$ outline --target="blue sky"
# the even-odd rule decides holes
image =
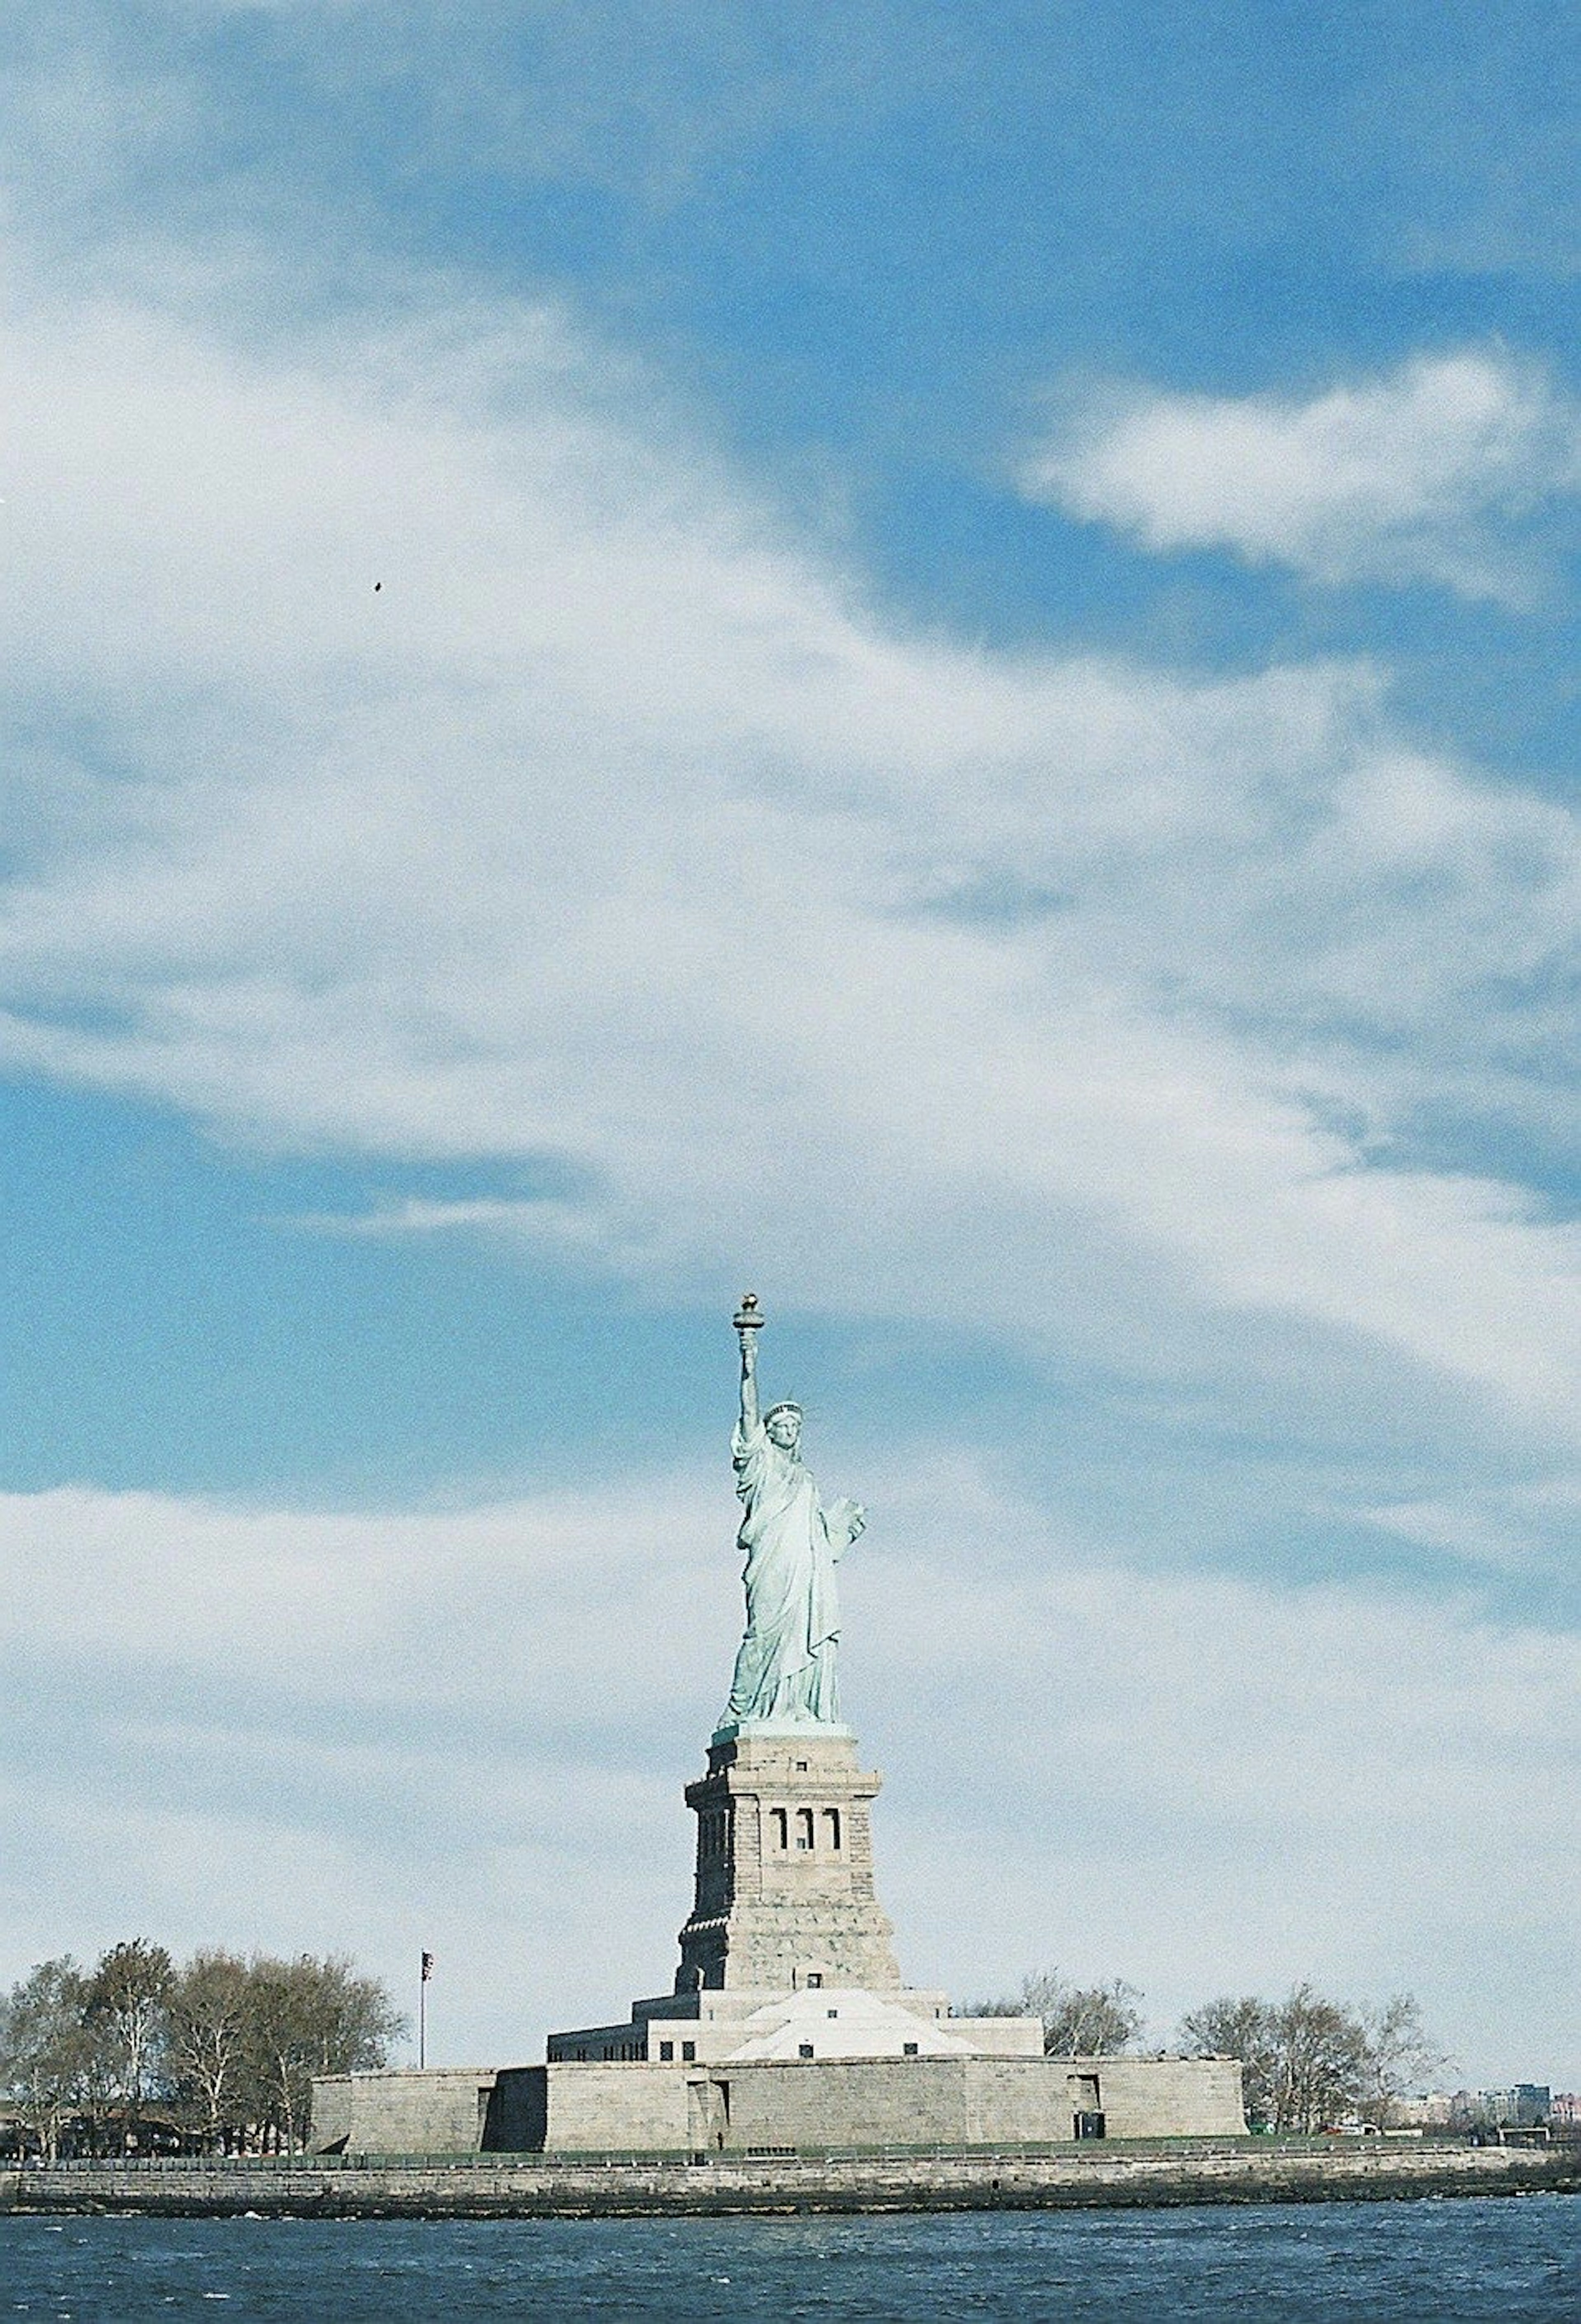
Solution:
[[[1577,910],[1574,26],[1557,5],[1230,5],[644,9],[148,2],[32,11],[4,39],[5,724],[0,839],[5,1613],[0,1978],[142,1928],[170,1941],[349,1947],[400,1983],[428,1944],[439,2052],[499,2058],[667,1981],[688,1885],[683,1784],[719,1704],[739,1616],[727,1467],[735,1297],[759,1289],[770,1386],[804,1400],[815,1467],[873,1510],[848,1590],[848,1699],[887,1784],[881,1868],[907,1974],[974,1997],[1046,1967],[1142,1985],[1160,2037],[1197,2000],[1311,1978],[1358,2000],[1415,1989],[1461,2078],[1581,2080],[1573,1973],[1581,1302],[1574,1019]]]

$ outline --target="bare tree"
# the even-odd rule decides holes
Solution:
[[[1358,2107],[1366,2074],[1366,2036],[1359,2017],[1352,2011],[1320,1996],[1309,1982],[1297,1985],[1274,2014],[1277,2048],[1274,2127],[1310,2134],[1339,2121]]]
[[[1188,2014],[1179,2030],[1182,2048],[1240,2058],[1247,2118],[1254,2127],[1302,2133],[1317,2131],[1357,2116],[1383,2128],[1403,2090],[1445,2061],[1423,2032],[1418,2006],[1412,1997],[1399,1994],[1379,2007],[1361,2011],[1328,1998],[1304,1981],[1279,2005],[1252,1997],[1221,1998]]]
[[[83,1997],[83,2022],[97,2037],[112,2095],[119,2101],[125,2128],[134,2133],[151,2087],[161,2065],[168,2000],[175,1979],[171,1960],[167,1949],[140,1938],[115,1945],[102,1955],[86,1986]]]
[[[41,1964],[0,2004],[0,2094],[52,2157],[69,2121],[78,2120],[95,2147],[117,2118],[123,2133],[136,2124],[145,2105],[157,2096],[197,2118],[207,2143],[259,2135],[291,2148],[306,2133],[313,2076],[382,2065],[406,2023],[381,1982],[360,1975],[345,1958],[243,1959],[222,1950],[202,1951],[177,1971],[164,1948],[136,1939],[110,1949],[87,1976],[69,1957]]]
[[[1042,2017],[1045,2055],[1080,2057],[1121,2054],[1132,2045],[1142,2027],[1141,1992],[1118,1977],[1092,1987],[1076,1987],[1051,1972],[1026,1979],[1021,1995],[1025,2010]]]
[[[356,1975],[351,1962],[341,1956],[318,1960],[306,1954],[291,1961],[258,1958],[250,1964],[246,2052],[260,2123],[289,2149],[307,2134],[313,2076],[372,2068],[384,2064],[392,2041],[405,2030],[406,2021],[381,1982]]]
[[[1018,1997],[976,2003],[964,2014],[987,2016],[1036,2015],[1043,2021],[1044,2053],[1057,2056],[1091,2056],[1121,2054],[1134,2043],[1142,2025],[1141,1993],[1120,1978],[1089,1987],[1079,1987],[1052,1970],[1025,1978]]]
[[[244,2128],[246,2112],[244,2086],[250,2018],[250,1972],[245,1960],[220,1950],[198,1952],[176,1976],[169,1998],[169,2061],[174,2093],[198,2108],[206,2139],[212,2147],[220,2144],[227,2129]]]
[[[1381,2006],[1361,2013],[1366,2047],[1362,2097],[1364,2113],[1382,2129],[1390,2126],[1401,2098],[1411,2089],[1434,2077],[1450,2061],[1423,2029],[1418,2002],[1410,1995],[1397,1994]]]
[[[30,2132],[51,2162],[57,2157],[67,2124],[90,2106],[98,2068],[94,2038],[84,2020],[86,1981],[75,1960],[67,1955],[40,1964],[0,2002],[0,2084],[25,2134]]]
[[[1258,2130],[1272,2128],[1275,2119],[1279,2047],[1275,2008],[1255,1997],[1223,1997],[1188,2014],[1181,2022],[1178,2045],[1186,2052],[1239,2059],[1242,2066],[1243,2099],[1249,2126]]]

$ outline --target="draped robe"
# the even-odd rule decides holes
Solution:
[[[743,1554],[748,1626],[738,1654],[725,1720],[735,1724],[756,1720],[839,1722],[835,1660],[840,1628],[836,1568],[846,1548],[862,1528],[858,1505],[844,1499],[825,1513],[813,1478],[796,1452],[776,1445],[760,1422],[749,1430],[737,1424],[731,1443],[737,1493],[746,1506],[737,1542]]]

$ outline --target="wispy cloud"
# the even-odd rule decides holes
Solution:
[[[1256,564],[1281,564],[1325,585],[1365,581],[1439,583],[1467,596],[1525,604],[1538,576],[1521,525],[1542,502],[1581,486],[1581,410],[1540,367],[1499,352],[1472,351],[1414,358],[1382,379],[1336,387],[1305,401],[1275,394],[1219,397],[1117,390],[1091,397],[1025,465],[1025,488],[1080,517],[1130,531],[1154,551],[1224,547]]]
[[[1577,1515],[1581,1510],[1581,1484],[1572,1478],[1556,1477],[1500,1495],[1470,1493],[1457,1499],[1429,1499],[1383,1505],[1364,1512],[1369,1522],[1404,1539],[1490,1571],[1529,1572],[1547,1564],[1558,1572],[1573,1565],[1573,1543]]]
[[[805,1304],[930,1320],[1108,1352],[1200,1345],[1237,1312],[1374,1345],[1567,1436],[1581,1388],[1581,1241],[1487,1168],[1449,1176],[1390,1159],[1420,1102],[1496,1078],[1501,1107],[1575,1114],[1561,1028],[1581,884],[1576,820],[1557,804],[1484,784],[1392,733],[1376,672],[1338,664],[1195,682],[1122,661],[979,656],[876,623],[850,585],[726,474],[606,381],[568,324],[541,310],[445,309],[427,285],[401,326],[319,326],[285,359],[164,312],[31,294],[9,338],[8,531],[28,586],[12,597],[8,644],[30,720],[78,738],[71,780],[32,826],[0,908],[0,1047],[15,1062],[166,1099],[259,1139],[399,1155],[564,1157],[580,1192],[510,1216],[590,1259],[676,1284],[711,1279],[720,1249],[764,1253]],[[465,1223],[455,1210],[373,1214],[371,1231]],[[1008,881],[1058,903],[998,916],[984,902]]]
[[[478,1196],[457,1200],[410,1197],[380,1202],[369,1210],[295,1213],[271,1222],[301,1231],[368,1240],[394,1236],[482,1231],[538,1234],[546,1231],[546,1213],[556,1221],[565,1217],[567,1205],[544,1198]]]

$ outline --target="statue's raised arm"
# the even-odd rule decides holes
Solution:
[[[836,1568],[846,1549],[863,1529],[865,1515],[857,1502],[841,1499],[826,1512],[799,1450],[803,1413],[794,1402],[777,1403],[761,1415],[756,1373],[756,1343],[763,1321],[755,1295],[748,1293],[733,1321],[740,1343],[740,1412],[731,1447],[737,1492],[745,1508],[737,1543],[744,1556],[747,1628],[738,1654],[725,1726],[768,1723],[835,1724],[840,1719],[835,1663],[840,1630]]]
[[[759,1410],[756,1378],[756,1340],[764,1320],[758,1312],[757,1296],[748,1291],[733,1321],[740,1346],[740,1433],[744,1438],[755,1434],[759,1425]]]

